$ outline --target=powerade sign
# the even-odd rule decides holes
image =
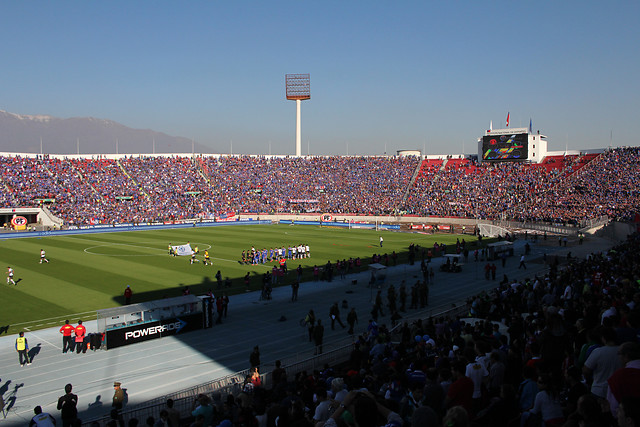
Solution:
[[[141,338],[147,336],[151,336],[165,332],[170,331],[180,332],[186,323],[178,319],[179,321],[175,323],[165,325],[161,325],[144,328],[139,330],[129,331],[125,333],[125,341],[132,339],[136,339]]]
[[[159,321],[148,322],[126,327],[106,331],[106,344],[108,349],[116,348],[122,346],[150,340],[172,335],[181,334],[203,328],[203,313],[197,313],[176,318],[166,319]]]

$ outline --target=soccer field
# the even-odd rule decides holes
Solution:
[[[241,252],[253,246],[257,249],[303,244],[310,245],[311,258],[287,261],[290,271],[301,265],[304,269],[303,281],[312,280],[312,267],[341,259],[361,257],[363,270],[374,254],[391,254],[394,250],[399,254],[398,263],[406,262],[408,246],[412,243],[425,247],[433,247],[434,242],[448,244],[450,250],[455,249],[456,239],[463,236],[448,234],[427,235],[421,234],[295,225],[242,225],[74,235],[0,240],[0,262],[3,267],[12,266],[15,271],[16,286],[4,283],[1,289],[2,309],[0,316],[0,333],[14,333],[24,329],[32,330],[59,324],[67,317],[76,322],[78,318],[95,319],[95,310],[123,305],[123,292],[128,284],[133,290],[133,303],[182,295],[184,287],[189,286],[192,294],[204,294],[210,289],[216,292],[215,274],[219,269],[223,277],[231,278],[232,286],[224,290],[230,294],[245,292],[243,279],[248,271],[251,275],[251,290],[260,289],[263,274],[271,269],[273,263],[261,265],[244,265],[240,264]],[[168,244],[178,245],[188,243],[200,249],[199,262],[191,265],[189,256],[177,257],[168,256]],[[204,266],[202,262],[203,254],[208,249],[214,266]],[[289,272],[281,285],[287,286],[296,279],[296,272]],[[40,248],[45,250],[50,263],[39,264]],[[379,248],[379,236],[384,236],[384,248]],[[476,241],[472,236],[465,236],[469,243]]]

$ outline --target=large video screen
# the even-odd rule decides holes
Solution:
[[[483,137],[483,152],[482,157],[483,161],[509,161],[526,160],[528,157],[528,134],[524,133],[519,134],[503,135],[488,135]]]

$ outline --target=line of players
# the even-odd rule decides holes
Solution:
[[[300,245],[285,247],[256,250],[254,246],[250,250],[242,251],[241,258],[241,263],[244,264],[253,264],[251,265],[263,264],[281,260],[282,259],[302,259],[311,257],[310,249],[309,245],[299,244]]]

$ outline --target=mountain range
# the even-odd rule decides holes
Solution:
[[[0,152],[59,154],[101,154],[145,154],[154,153],[192,153],[192,139],[173,136],[147,129],[133,129],[113,121],[88,117],[69,118],[65,119],[44,115],[21,115],[0,110]],[[193,153],[211,153],[211,148],[194,142]]]

